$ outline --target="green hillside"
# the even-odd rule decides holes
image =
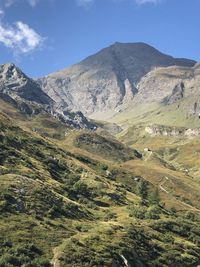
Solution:
[[[12,111],[9,115],[13,117],[15,121],[4,113],[0,113],[0,216],[1,220],[0,231],[0,266],[67,266],[126,266],[128,261],[129,266],[170,266],[197,266],[199,261],[200,245],[198,206],[198,201],[194,192],[190,205],[184,205],[185,200],[176,198],[174,192],[170,192],[170,197],[160,189],[159,179],[165,175],[169,175],[175,184],[179,181],[174,190],[180,189],[180,194],[185,194],[189,190],[186,186],[187,179],[182,172],[171,168],[164,160],[150,159],[144,153],[142,158],[135,156],[136,150],[127,148],[119,142],[94,133],[82,134],[78,131],[58,139],[53,136],[40,136],[39,132],[31,131],[27,120],[20,117]],[[41,129],[46,126],[36,117]],[[97,142],[104,140],[103,149]],[[182,176],[186,179],[179,183]],[[53,131],[55,125],[51,125]]]

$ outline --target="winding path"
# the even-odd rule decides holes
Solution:
[[[170,194],[171,197],[175,199],[176,199],[176,201],[180,203],[180,204],[185,206],[189,208],[193,211],[195,212],[199,212],[200,214],[200,209],[197,208],[192,206],[191,205],[184,202],[178,199],[171,194],[169,193],[171,192],[167,191],[168,190],[164,188],[164,184],[168,181],[173,184],[173,183],[168,177],[164,177],[165,180],[163,182],[163,178],[161,181],[159,185],[160,190],[166,193],[166,194]]]

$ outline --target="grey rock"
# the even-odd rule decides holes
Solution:
[[[172,94],[165,99],[164,99],[163,103],[167,104],[169,105],[174,103],[178,101],[184,97],[185,86],[183,82],[180,82],[180,83],[176,85],[172,91]]]
[[[181,137],[179,136],[190,138],[194,138],[200,136],[200,128],[193,129],[189,128],[181,127],[174,127],[159,125],[151,125],[145,127],[145,133],[153,137],[156,136],[162,136],[177,137]]]
[[[44,104],[48,105],[53,103],[52,99],[45,93],[44,93],[40,87],[36,82],[29,78],[19,69],[13,64],[8,64],[0,65],[0,92],[8,95],[14,99],[22,98],[28,101],[32,101],[37,103],[40,104]]]
[[[66,111],[62,105],[58,105],[43,91],[38,83],[31,79],[27,76],[18,68],[13,64],[8,64],[0,65],[0,98],[9,103],[13,106],[20,110],[21,113],[28,115],[37,115],[41,113],[46,113],[50,114],[62,122],[66,124],[71,127],[80,128],[95,129],[96,126],[92,123],[80,112],[72,112]]]
[[[200,112],[200,64],[198,63],[191,67],[182,67],[176,66],[164,68],[159,68],[152,71],[142,78],[138,85],[138,93],[134,99],[133,104],[142,104],[154,102],[161,103],[164,105],[169,105],[180,102],[180,100],[185,100],[185,108],[188,112],[188,114],[194,115],[198,115]]]
[[[102,50],[94,55],[87,58],[78,64],[74,65],[71,67],[39,79],[38,80],[44,91],[57,103],[70,110],[80,110],[85,115],[95,118],[101,118],[103,114],[114,114],[120,111],[123,107],[130,106],[138,92],[138,84],[145,75],[152,70],[159,67],[180,66],[190,67],[194,65],[195,61],[184,59],[177,59],[162,53],[147,44],[141,43],[130,43],[126,44],[116,43]]]

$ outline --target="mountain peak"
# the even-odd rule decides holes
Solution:
[[[148,44],[144,42],[129,42],[123,43],[125,42],[117,42],[119,41],[115,42],[115,43],[111,45],[111,47],[113,46],[126,47],[130,46],[138,48],[147,47],[149,47],[155,49],[155,48]]]
[[[52,101],[42,90],[38,84],[34,81],[28,77],[17,67],[12,63],[8,63],[0,65],[0,93],[8,95],[15,99],[21,98],[25,100],[32,101],[36,102],[40,104],[45,104],[49,105]]]
[[[1,79],[5,79],[3,78],[9,79],[13,78],[16,79],[16,77],[20,77],[20,78],[22,77],[27,78],[27,76],[17,67],[16,66],[14,63],[8,63],[0,65],[0,71]]]
[[[58,103],[64,102],[66,107],[73,110],[81,110],[83,114],[90,115],[94,118],[98,118],[95,114],[102,115],[102,112],[112,112],[113,115],[120,110],[122,106],[128,105],[138,92],[137,86],[141,79],[143,77],[152,70],[159,67],[180,66],[192,67],[197,62],[187,59],[178,59],[162,53],[153,47],[145,43],[140,42],[134,43],[123,43],[117,42],[103,49],[95,54],[88,57],[79,63],[59,72],[49,75],[44,78],[40,79],[40,83],[47,94]]]

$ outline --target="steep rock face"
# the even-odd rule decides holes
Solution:
[[[37,103],[40,104],[44,104],[49,105],[53,103],[52,99],[45,93],[42,90],[38,84],[31,79],[27,77],[24,73],[13,64],[3,64],[5,65],[0,65],[0,93],[7,95],[8,95],[14,99],[17,99],[22,98],[28,101],[32,101]]]
[[[170,104],[172,104],[180,100],[184,97],[185,87],[184,83],[182,82],[180,82],[180,83],[176,85],[172,91],[172,94],[164,100],[165,103],[169,105]]]
[[[80,110],[85,114],[95,117],[95,114],[105,112],[110,112],[114,113],[120,110],[121,106],[125,106],[130,105],[134,97],[138,93],[137,85],[141,78],[154,68],[159,67],[164,67],[176,65],[181,66],[193,66],[195,62],[191,60],[183,59],[177,59],[163,54],[149,45],[142,43],[132,43],[128,44],[116,43],[115,44],[102,50],[96,54],[87,58],[81,62],[67,69],[49,75],[38,80],[46,93],[56,102],[66,108],[74,110]]]
[[[164,105],[168,105],[177,103],[181,100],[183,101],[187,110],[189,114],[194,114],[198,115],[200,112],[200,65],[198,62],[195,66],[191,67],[180,67],[176,66],[165,68],[161,68],[154,70],[150,72],[144,77],[143,77],[138,85],[138,93],[134,100],[135,103],[143,103],[159,102]]]
[[[95,125],[88,120],[81,112],[71,112],[65,111],[62,106],[58,106],[41,88],[39,84],[34,81],[27,76],[19,69],[13,64],[8,64],[0,65],[0,98],[7,102],[18,109],[23,113],[27,115],[36,115],[40,113],[48,113],[62,122],[72,127],[79,128],[85,128],[94,129]]]

